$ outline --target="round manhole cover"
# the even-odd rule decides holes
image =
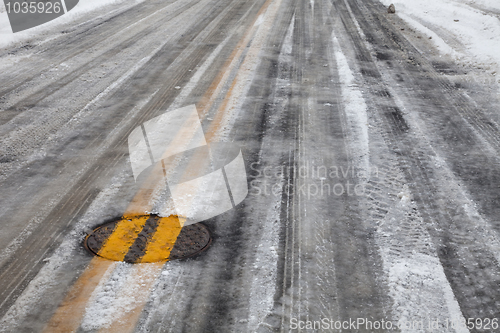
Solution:
[[[211,236],[207,227],[200,223],[184,226],[182,220],[176,216],[162,217],[154,215],[143,215],[145,216],[126,217],[103,225],[93,230],[85,239],[84,244],[85,248],[93,254],[107,259],[132,263],[158,262],[191,257],[205,250],[211,243]]]

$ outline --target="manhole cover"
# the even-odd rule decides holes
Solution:
[[[145,215],[143,216],[129,217],[107,223],[97,228],[87,236],[84,242],[85,248],[93,254],[107,259],[132,263],[158,262],[191,257],[205,250],[211,243],[211,236],[207,227],[200,223],[189,225],[182,227],[182,221],[177,216],[161,217],[154,215]]]

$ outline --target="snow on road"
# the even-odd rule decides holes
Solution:
[[[378,244],[389,283],[389,292],[394,302],[393,309],[401,332],[416,332],[419,328],[429,324],[429,317],[437,318],[440,330],[448,330],[445,326],[447,318],[452,318],[453,322],[465,321],[436,253],[429,253],[425,246],[421,248],[413,247],[410,253],[400,253],[396,243],[392,239],[404,239],[409,231],[413,234],[420,234],[422,244],[427,243],[430,237],[423,225],[421,217],[411,219],[412,209],[417,210],[406,185],[403,190],[399,195],[400,199],[393,202],[390,210],[383,221],[379,221],[379,228],[377,234]],[[339,74],[339,80],[342,85],[343,102],[351,134],[349,140],[356,170],[363,170],[366,175],[372,175],[370,168],[370,160],[367,107],[345,55],[336,37],[332,37]],[[469,332],[462,327],[458,327],[455,332]],[[415,296],[414,289],[419,289],[419,296]],[[405,229],[403,225],[411,225],[411,229]],[[406,327],[406,323],[414,323]]]
[[[402,186],[404,175],[395,172],[395,188],[401,190],[380,222],[376,237],[386,276],[389,295],[393,301],[394,319],[407,322],[417,319],[423,321],[432,316],[444,323],[446,319],[463,320],[459,303],[436,252],[426,246],[432,241],[422,216],[416,213],[417,208],[407,185]],[[470,66],[480,70],[498,82],[497,73],[500,68],[500,3],[495,0],[443,0],[439,2],[431,0],[380,0],[384,5],[395,4],[396,14],[433,44],[443,57],[448,56],[464,66]],[[106,329],[127,320],[126,315],[151,303],[154,311],[143,319],[144,327],[158,325],[188,307],[187,301],[171,295],[183,295],[194,286],[192,276],[197,274],[211,276],[196,265],[134,266],[124,263],[113,263],[89,297],[86,308],[82,310],[81,330]],[[97,198],[56,251],[44,260],[47,264],[31,282],[0,322],[0,331],[17,327],[36,310],[41,299],[55,289],[84,233],[109,215],[114,197],[128,189],[124,187],[126,175],[121,174],[111,180],[110,185],[102,190]],[[245,273],[248,281],[249,306],[247,317],[236,322],[254,332],[273,311],[275,289],[280,272],[277,263],[279,259],[280,213],[285,204],[280,192],[273,201],[269,201],[259,220],[262,236],[253,238],[256,259]],[[361,69],[352,65],[351,53],[345,51],[340,33],[332,35],[335,66],[329,66],[338,70],[339,86],[348,129],[348,149],[356,170],[362,170],[369,176],[375,154],[370,148],[374,139],[381,141],[374,127],[362,80],[358,80]],[[233,82],[234,89],[226,95],[224,126],[214,136],[223,141],[230,139],[229,133],[242,108],[244,97],[249,95],[251,84],[261,60],[267,56],[265,44],[281,2],[276,0],[265,14],[256,17],[251,30],[252,39],[241,44],[249,46],[238,51],[214,93],[211,102],[224,92],[224,88]],[[78,6],[65,16],[41,26],[13,35],[4,7],[0,3],[0,48],[8,48],[17,43],[39,43],[61,36],[60,28],[84,13],[95,12],[97,16],[129,8],[145,0],[80,0]],[[200,64],[193,68],[194,74],[183,87],[175,86],[180,90],[169,109],[180,107],[186,102],[219,58],[225,56],[223,51],[232,42],[229,34]],[[144,65],[154,57],[170,39],[165,39],[160,45],[152,47],[152,52],[126,71],[87,105],[92,107],[99,98],[107,98],[110,91],[116,90]],[[295,12],[285,35],[278,61],[278,71],[282,71],[286,59],[293,57],[295,26]],[[476,210],[472,198],[466,207],[472,219],[479,220],[478,226],[486,225]],[[172,208],[167,204],[162,205],[158,196],[153,213],[166,214]],[[159,88],[129,114],[135,117],[146,104],[156,96]],[[489,232],[492,253],[497,253],[498,243],[493,231]],[[278,75],[277,91],[290,85],[289,81]],[[391,178],[381,175],[381,181],[392,191]],[[348,5],[349,12],[360,35],[365,36]],[[263,146],[272,146],[275,138],[269,135],[265,137]],[[124,126],[123,119],[108,137],[112,138]],[[298,299],[298,309],[310,307],[307,301]],[[455,197],[465,196],[453,181]],[[398,168],[397,163],[392,160],[386,162],[394,171]],[[411,121],[411,128],[416,129],[414,116],[404,116]],[[399,254],[398,240],[408,246]],[[19,55],[3,57],[9,61],[18,61]],[[271,124],[280,116],[276,111],[269,119]],[[192,315],[206,312],[195,308]],[[308,281],[304,279],[299,288],[306,286]],[[133,24],[147,20],[154,13]],[[313,14],[315,0],[310,1]],[[183,283],[172,283],[174,277]],[[161,300],[167,298],[170,302],[162,304]],[[468,332],[464,327],[455,331]],[[390,95],[399,96],[390,89]],[[283,102],[283,111],[289,105]],[[179,56],[179,63],[186,59]],[[207,305],[197,304],[200,308]]]
[[[114,4],[127,3],[122,6],[132,6],[145,0],[135,0],[131,1],[119,0],[80,0],[76,7],[64,15],[54,20],[33,28],[13,34],[3,1],[0,4],[0,48],[4,48],[10,46],[15,43],[24,43],[39,40],[40,36],[53,34],[53,29],[65,24],[69,23],[77,17],[78,17],[89,12],[94,12],[96,16],[108,13],[107,5]]]
[[[123,316],[138,307],[142,308],[152,292],[152,298],[159,297],[154,291],[154,284],[162,270],[162,265],[140,265],[134,266],[127,263],[112,263],[109,267],[97,287],[92,294],[83,314],[82,329],[87,330],[108,328],[119,320],[126,322]],[[271,250],[271,255],[262,255],[263,260],[259,263],[260,267],[265,267],[261,274],[255,274],[255,285],[252,300],[254,301],[249,325],[257,326],[263,319],[272,305],[272,292],[267,292],[263,294],[259,291],[263,284],[271,285],[266,289],[273,289],[276,272],[276,254],[278,228],[276,215],[279,210],[273,205],[269,215],[270,222],[265,225],[267,232],[259,244],[261,252]],[[16,327],[35,305],[29,299],[39,300],[46,288],[40,288],[49,282],[57,270],[63,266],[61,253],[71,253],[72,248],[67,243],[76,244],[75,236],[81,237],[82,228],[88,230],[90,222],[88,214],[82,219],[83,227],[80,223],[77,229],[55,253],[59,260],[47,259],[48,263],[54,262],[56,266],[44,269],[30,285],[35,287],[29,289],[29,294],[19,298],[15,304],[0,323],[5,327]],[[246,70],[244,75],[236,76],[232,99],[236,100],[228,107],[233,111],[241,108],[239,95],[246,94],[251,81],[248,76],[254,73],[260,51],[279,7],[280,0],[272,4],[267,11],[258,17],[248,36],[252,37],[249,50],[244,56],[243,62],[239,59],[234,60],[230,65],[234,66],[242,64]],[[193,89],[228,41],[228,36],[197,69],[195,74],[173,103],[173,105],[181,105]],[[127,79],[155,55],[170,39],[166,38],[153,52],[151,56],[143,58],[122,77],[88,104],[89,106]],[[43,31],[41,27],[32,29],[31,34],[22,34],[11,39],[15,42],[26,41],[22,38],[30,38]],[[100,6],[91,7],[89,3],[80,12],[93,10]],[[99,209],[93,206],[87,211],[91,214]],[[96,200],[100,209],[104,201]],[[160,213],[165,213],[165,209],[170,209],[167,204]],[[163,275],[166,276],[170,272],[167,268]],[[120,2],[117,0],[110,0],[106,3]],[[176,274],[182,274],[182,270],[177,269]],[[118,189],[113,185],[110,191]],[[254,35],[253,30],[257,31]]]
[[[496,0],[444,0],[440,1],[428,0],[415,0],[411,1],[399,0],[380,0],[385,5],[395,4],[396,13],[414,29],[428,38],[442,54],[451,56],[457,61],[462,64],[478,68],[495,77],[499,83],[498,74],[500,67],[500,3]]]

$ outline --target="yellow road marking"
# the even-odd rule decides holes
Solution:
[[[116,224],[116,227],[100,249],[98,255],[104,258],[117,261],[122,261],[125,257],[130,247],[135,241],[150,216],[140,216],[133,218],[124,218]]]
[[[116,262],[108,261],[98,257],[94,257],[87,268],[71,288],[67,295],[47,325],[44,332],[64,333],[76,332],[81,323],[87,305],[92,293],[100,282],[107,270],[115,266]],[[210,106],[214,103],[217,93],[227,79],[230,71],[228,69],[237,65],[234,60],[242,55],[244,49],[250,41],[252,36],[256,29],[255,23],[258,18],[269,6],[274,0],[267,0],[256,15],[253,23],[226,62],[221,70],[197,105],[198,110],[202,111],[202,120],[206,115]],[[150,273],[148,281],[142,284],[136,292],[141,295],[146,295],[136,305],[133,310],[127,313],[125,319],[113,324],[111,329],[103,329],[99,332],[118,332],[122,333],[134,331],[150,292],[163,267],[163,262],[147,265],[154,265],[157,273]],[[128,206],[123,219],[142,215],[151,208],[151,197],[155,189],[163,180],[163,171],[160,165],[156,163],[151,174]],[[211,122],[207,142],[210,143],[214,136],[222,126],[223,113],[226,111],[227,103],[223,103],[222,107],[218,109],[215,119]],[[177,229],[180,233],[180,228],[172,227],[171,220],[167,223],[161,223],[158,227],[162,231],[155,233],[154,237],[163,237],[164,229],[172,229],[165,237],[172,239]],[[151,257],[157,250],[151,241],[147,248],[146,254]],[[235,85],[234,81],[228,94],[232,95],[232,89]],[[149,259],[145,255],[142,260]],[[104,251],[110,251],[112,242],[109,249]],[[184,222],[178,222],[181,226]]]
[[[237,89],[235,93],[235,87],[244,85],[252,73],[250,70],[252,61],[257,61],[258,55],[264,43],[278,10],[282,0],[273,1],[268,0],[259,11],[251,28],[257,32],[252,31],[248,33],[242,44],[238,49],[241,54],[250,41],[251,37],[253,37],[247,53],[243,61],[240,65],[239,69],[214,118],[214,120],[208,130],[206,131],[205,136],[207,142],[212,142],[220,130],[224,119],[228,114],[231,109],[235,108],[240,98]],[[266,17],[260,26],[255,26],[257,19],[265,14]]]
[[[148,263],[162,261],[167,261],[171,251],[184,224],[185,219],[174,216],[161,218],[152,239],[148,242],[145,254],[141,259],[140,262],[144,263]]]
[[[154,192],[160,187],[165,187],[164,171],[162,164],[157,163],[153,167],[152,171],[142,185],[138,192],[134,197],[127,208],[122,221],[118,222],[116,227],[112,234],[99,253],[102,256],[114,260],[121,261],[125,257],[126,253],[135,240],[142,229],[147,219],[147,215],[144,221],[140,220],[140,223],[136,223],[137,216],[141,216],[152,207],[151,198]],[[170,151],[188,139],[194,137],[195,133],[190,125],[192,120],[188,119],[185,123],[179,130],[175,137],[166,149],[163,156],[168,156]],[[129,218],[135,223],[130,223]],[[175,238],[181,230],[178,230]]]
[[[71,288],[51,319],[47,324],[43,332],[46,333],[64,333],[75,332],[79,327],[89,299],[92,293],[108,270],[117,264],[98,257],[94,257],[85,270]]]
[[[196,105],[198,110],[202,110],[202,117],[204,118],[210,107],[216,99],[218,92],[226,81],[230,74],[232,69],[237,65],[236,59],[240,58],[243,52],[250,41],[253,34],[256,29],[255,24],[257,20],[267,9],[272,1],[273,0],[267,0],[258,11],[251,25],[243,37],[224,64],[216,77],[212,82],[207,90],[200,100]],[[211,124],[211,126],[220,126],[221,124],[214,119]],[[210,140],[206,138],[207,142],[210,143]]]

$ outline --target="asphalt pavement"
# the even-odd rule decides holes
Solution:
[[[1,50],[0,99],[0,332],[346,332],[495,332],[500,318],[500,220],[500,160],[499,101],[486,84],[470,78],[469,70],[438,54],[433,46],[376,0],[155,0],[106,6],[102,13],[91,12],[55,29],[52,34]],[[82,245],[91,230],[130,213],[168,217],[173,212],[172,191],[144,178],[134,179],[128,140],[134,130],[153,118],[189,105],[195,105],[207,143],[230,142],[242,149],[249,194],[235,207],[202,222],[211,232],[212,242],[206,250],[190,258],[157,263],[129,263],[93,257]]]

